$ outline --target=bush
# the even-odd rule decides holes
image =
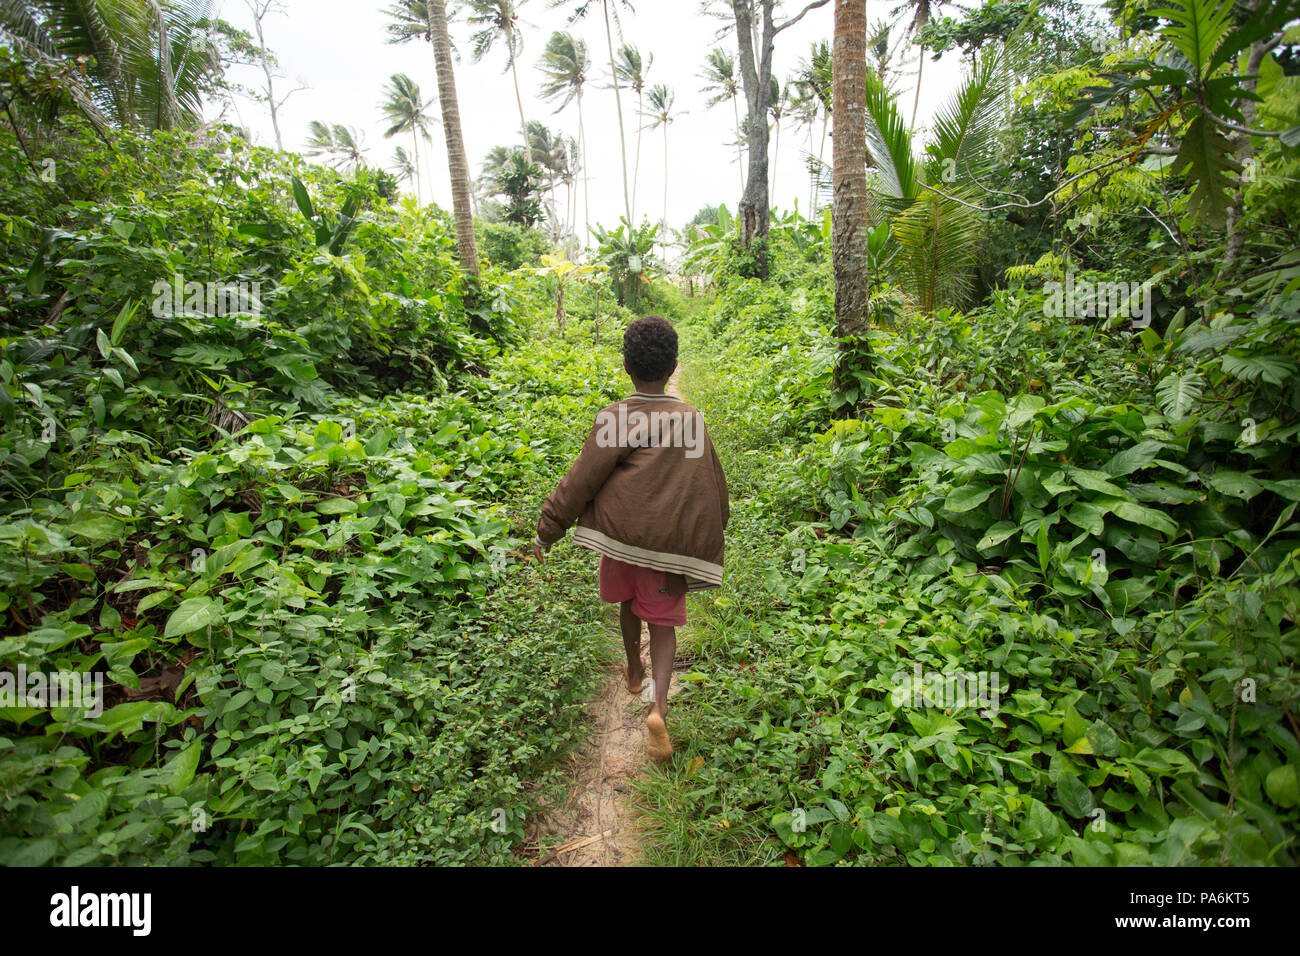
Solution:
[[[526,266],[535,266],[550,246],[541,230],[512,223],[486,223],[479,220],[476,224],[476,239],[481,257],[503,271],[511,271]]]

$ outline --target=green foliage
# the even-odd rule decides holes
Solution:
[[[544,234],[538,229],[509,222],[503,223],[491,223],[476,221],[476,242],[481,256],[499,269],[509,271],[528,266],[535,266],[548,248],[548,243]]]
[[[643,785],[655,862],[779,861],[788,850],[805,863],[999,864],[1293,864],[1297,806],[1291,787],[1300,755],[1286,718],[1300,702],[1294,666],[1300,611],[1300,484],[1292,450],[1300,423],[1295,350],[1300,264],[1289,258],[1261,276],[1206,297],[1209,323],[1185,324],[1185,313],[1140,331],[1054,313],[1029,289],[998,293],[984,309],[872,333],[874,369],[861,394],[830,394],[833,322],[824,280],[788,290],[755,282],[731,283],[687,334],[690,395],[707,415],[734,484],[729,549],[752,557],[729,566],[729,589],[696,604],[697,664],[688,676],[690,705],[674,710],[676,747],[689,773]],[[981,675],[1001,688],[995,709],[971,693],[953,699],[951,678]],[[676,822],[688,791],[693,822]],[[831,413],[855,406],[858,414],[832,423]]]
[[[619,304],[635,309],[644,288],[649,285],[658,266],[654,248],[660,225],[647,222],[636,228],[631,227],[626,218],[620,217],[620,225],[611,231],[599,226],[593,227],[593,234],[598,244],[596,261],[607,269]]]
[[[494,171],[490,185],[493,192],[505,199],[502,215],[505,221],[527,228],[533,228],[544,216],[540,199],[542,168],[535,163],[528,163],[522,150],[517,149],[511,152],[502,165]]]
[[[0,857],[8,864],[507,862],[538,792],[523,785],[555,780],[555,760],[583,734],[581,707],[607,649],[595,606],[577,594],[587,572],[578,554],[557,554],[562,582],[541,614],[521,598],[541,585],[514,551],[530,530],[537,499],[576,453],[581,422],[618,394],[616,358],[598,346],[541,338],[505,356],[495,343],[550,315],[511,279],[466,286],[443,215],[408,204],[394,212],[364,175],[351,179],[221,136],[115,134],[105,143],[69,125],[52,147],[59,175],[53,186],[18,161],[0,183],[9,213],[0,220],[0,462],[0,671],[95,676],[103,681],[103,712],[21,699],[0,708]],[[204,287],[239,280],[259,287],[214,307]],[[4,133],[0,153],[11,160],[21,148]]]

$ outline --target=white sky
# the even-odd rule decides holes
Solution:
[[[393,73],[404,72],[416,80],[435,117],[437,89],[430,43],[414,40],[402,45],[388,44],[383,11],[390,0],[283,0],[288,16],[267,18],[263,29],[287,79],[277,80],[277,94],[300,84],[310,88],[294,93],[279,113],[285,148],[302,150],[311,119],[357,127],[363,134],[369,164],[389,169],[396,145],[411,150],[410,134],[385,141],[379,105],[382,89]],[[647,84],[665,83],[674,89],[679,117],[669,127],[668,222],[678,229],[704,205],[724,203],[734,211],[741,193],[732,110],[728,103],[708,109],[700,75],[708,51],[718,45],[737,55],[734,34],[718,40],[715,35],[725,21],[701,13],[699,0],[638,0],[634,13],[621,13],[623,40],[654,56]],[[519,5],[524,46],[518,64],[526,117],[577,136],[576,103],[559,114],[536,94],[542,78],[537,65],[551,32],[568,28],[587,42],[593,73],[584,96],[584,121],[588,142],[591,220],[612,227],[624,211],[614,91],[602,87],[608,80],[608,51],[598,4],[588,19],[567,27],[566,8],[551,9],[549,0],[527,0]],[[463,58],[456,63],[458,93],[471,174],[477,176],[484,155],[494,146],[520,143],[518,112],[503,47],[494,48],[481,63],[470,59],[469,28],[462,14],[452,20],[451,35]],[[810,183],[801,159],[809,149],[807,132],[782,122],[773,206],[807,210]],[[834,3],[828,3],[776,38],[773,74],[784,81],[816,40],[832,39]],[[664,178],[662,128],[643,133],[635,218],[662,219]],[[917,123],[923,126],[960,81],[961,62],[955,52],[936,62],[927,57]],[[429,149],[422,143],[423,195],[451,209],[443,131],[437,126]],[[267,106],[240,99],[237,118],[262,144],[275,145]],[[637,123],[635,97],[623,90],[630,181],[635,165]],[[222,0],[221,16],[252,32],[252,19],[243,0]],[[897,84],[905,117],[910,115],[915,87],[915,68]],[[232,70],[232,80],[253,88],[262,86],[261,69]],[[868,0],[868,19],[884,18],[896,4]],[[802,0],[785,0],[778,23],[803,9]],[[827,138],[824,158],[829,162],[832,148]]]

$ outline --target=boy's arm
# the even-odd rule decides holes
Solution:
[[[577,520],[605,482],[616,465],[629,449],[616,446],[604,447],[597,441],[598,427],[593,426],[578,457],[559,484],[543,504],[537,526],[537,539],[546,549],[563,537],[567,531]]]

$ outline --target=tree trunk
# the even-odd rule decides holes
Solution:
[[[771,183],[769,189],[769,195],[774,198],[776,190],[776,180],[779,164],[779,151],[780,121],[776,120],[774,126],[773,153],[771,167]]]
[[[1234,273],[1245,239],[1241,224],[1244,213],[1244,199],[1245,179],[1250,173],[1254,150],[1249,135],[1237,132],[1236,158],[1243,168],[1242,173],[1243,181],[1238,183],[1227,211],[1226,224],[1226,244],[1223,262],[1218,275],[1219,281],[1226,281]],[[1257,78],[1264,57],[1273,45],[1269,37],[1264,37],[1252,43],[1244,76],[1251,77],[1241,85],[1253,93],[1257,85]],[[1256,111],[1255,101],[1247,98],[1241,101],[1242,126],[1249,128],[1254,126]],[[1248,5],[1249,15],[1253,17],[1258,9],[1260,0],[1253,0]]]
[[[914,97],[914,107],[910,126],[910,130],[915,131],[916,120],[918,111],[924,62],[925,45],[921,43],[920,50],[920,57],[918,65],[917,85]]]
[[[773,15],[774,0],[760,0],[756,5],[762,13],[761,48],[756,54],[753,44],[754,31],[753,10],[748,0],[731,0],[739,46],[739,62],[748,111],[748,173],[739,208],[742,244],[748,248],[755,240],[762,241],[768,236],[769,216],[768,170],[768,129],[766,118],[769,106],[771,75],[771,59],[775,34]],[[764,280],[768,273],[766,249],[760,249],[756,261],[756,275]]]
[[[414,125],[412,128],[415,171],[415,179],[417,190],[417,203],[422,207],[421,168],[418,141],[418,130]]]
[[[584,233],[579,247],[585,248],[590,232],[589,185],[585,132],[582,107],[582,92],[580,87],[577,94],[579,121],[579,138],[583,169]]]
[[[664,122],[664,184],[663,207],[663,233],[664,237],[661,241],[661,250],[666,254],[668,225],[668,200],[669,166],[668,123]]]
[[[870,367],[870,356],[865,341],[854,341],[869,329],[868,214],[865,127],[865,87],[867,38],[865,0],[836,0],[833,57],[833,222],[832,255],[835,284],[836,329],[841,351],[835,374],[837,387],[851,383],[853,370]]]
[[[642,132],[644,128],[643,107],[643,93],[638,90],[638,127],[634,171],[632,183],[631,202],[631,208],[635,209],[639,179],[639,170],[641,151]]]
[[[625,202],[625,208],[629,229],[634,228],[633,215],[629,190],[623,113],[621,107],[621,97],[614,51],[612,44],[612,34],[608,6],[610,0],[602,0],[602,8],[604,15],[609,59],[616,101],[621,154],[623,187]]]
[[[526,162],[531,165],[533,160],[519,85],[515,61],[512,51],[511,56],[511,69],[521,125],[521,134],[523,138],[523,145]],[[510,40],[513,48],[512,34]]]
[[[427,0],[427,11],[436,67],[440,105],[447,148],[454,214],[462,270],[477,278],[479,273],[470,197],[469,174],[460,119],[447,25],[445,0]]]

